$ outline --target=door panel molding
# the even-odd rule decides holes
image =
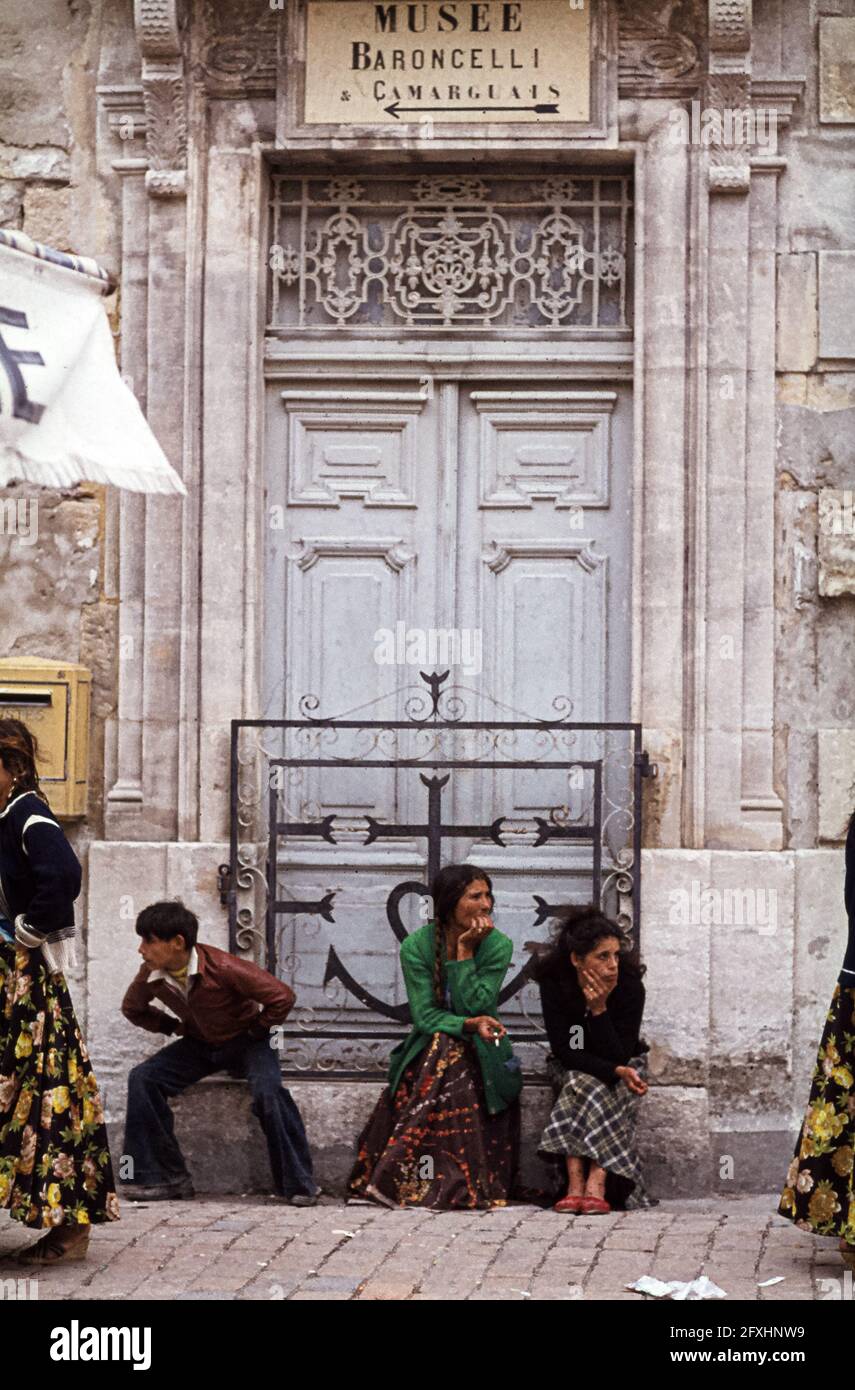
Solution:
[[[532,508],[537,500],[552,501],[556,509],[587,507],[608,508],[611,443],[610,418],[617,401],[616,392],[473,391],[469,394],[480,419],[480,508]]]

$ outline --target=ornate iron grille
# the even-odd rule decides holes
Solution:
[[[574,333],[628,333],[631,178],[586,172],[545,176],[368,174],[315,177],[273,175],[270,240],[270,323],[272,330],[473,331],[501,328],[507,332]]]
[[[649,770],[638,724],[571,723],[561,712],[571,707],[566,699],[555,700],[553,719],[512,718],[493,722],[465,719],[467,690],[443,686],[449,674],[421,675],[427,685],[394,692],[405,718],[370,719],[362,709],[334,718],[316,718],[317,699],[304,697],[299,720],[231,721],[231,838],[229,876],[223,895],[229,910],[230,950],[254,953],[263,938],[267,969],[289,980],[299,999],[284,1031],[286,1070],[305,1076],[384,1076],[390,1049],[406,1033],[410,1017],[398,969],[398,945],[408,933],[404,919],[419,906],[418,923],[430,917],[428,885],[441,864],[457,858],[454,847],[462,841],[474,842],[471,859],[479,863],[478,845],[507,850],[509,869],[521,872],[518,851],[571,846],[582,857],[566,865],[559,902],[550,902],[514,880],[517,909],[527,900],[535,942],[546,940],[545,924],[559,904],[574,900],[599,902],[638,941],[640,902],[641,779]],[[350,873],[358,847],[408,845],[426,873],[390,883],[375,862],[370,875],[381,884],[377,907],[391,933],[367,963],[381,956],[397,980],[398,997],[381,998],[355,975],[354,957],[363,949],[365,910],[359,907],[354,930],[342,932],[332,855],[315,875],[316,891],[295,890],[295,852],[340,845]],[[505,1022],[529,1074],[541,1071],[545,1044],[537,990],[529,978],[531,957],[526,957],[501,993]],[[504,777],[535,770],[542,779],[559,777],[568,787],[567,799],[532,817],[504,817],[494,799]],[[389,816],[328,812],[330,778],[340,802],[344,777],[389,793]],[[448,815],[456,780],[477,777],[483,815],[473,824]],[[502,927],[503,889],[497,884],[498,925]],[[415,810],[415,818],[402,818],[401,809]]]

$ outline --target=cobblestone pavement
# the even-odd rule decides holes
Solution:
[[[315,1208],[297,1209],[260,1197],[208,1198],[144,1206],[123,1202],[121,1221],[94,1229],[88,1260],[38,1272],[38,1299],[293,1300],[642,1300],[623,1286],[646,1273],[667,1280],[688,1280],[704,1272],[735,1300],[808,1300],[846,1297],[845,1272],[833,1240],[812,1237],[775,1215],[777,1195],[666,1201],[649,1211],[594,1217],[569,1217],[523,1205],[472,1214],[389,1210],[325,1199]],[[10,1256],[33,1238],[9,1218],[0,1224],[0,1280],[32,1276],[33,1272],[14,1263]],[[778,1276],[784,1281],[762,1289],[760,1282]]]

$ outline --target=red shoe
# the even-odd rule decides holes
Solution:
[[[608,1214],[612,1210],[609,1203],[602,1198],[596,1197],[585,1197],[581,1199],[581,1204],[578,1210],[583,1214]]]
[[[554,1206],[553,1210],[563,1213],[571,1213],[578,1214],[582,1209],[586,1199],[581,1195],[569,1195],[559,1200]]]

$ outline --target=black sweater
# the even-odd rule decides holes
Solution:
[[[27,928],[41,938],[59,931],[67,934],[74,925],[74,902],[81,889],[81,867],[58,821],[45,802],[32,791],[15,795],[0,814],[0,881],[13,926],[21,916]]]
[[[645,998],[644,986],[638,976],[621,968],[618,983],[608,999],[605,1011],[597,1016],[587,1015],[587,1005],[574,968],[541,982],[540,989],[544,1022],[552,1053],[566,1069],[584,1072],[612,1085],[616,1081],[615,1068],[628,1063],[631,1058],[648,1047],[639,1038]],[[582,1047],[571,1045],[574,1040],[582,1040]],[[570,1028],[583,1030],[571,1035]]]
[[[855,816],[854,814],[848,830],[845,852],[845,863],[846,867],[844,895],[849,927],[848,943],[841,973],[839,978],[841,984],[851,987],[855,986]]]

